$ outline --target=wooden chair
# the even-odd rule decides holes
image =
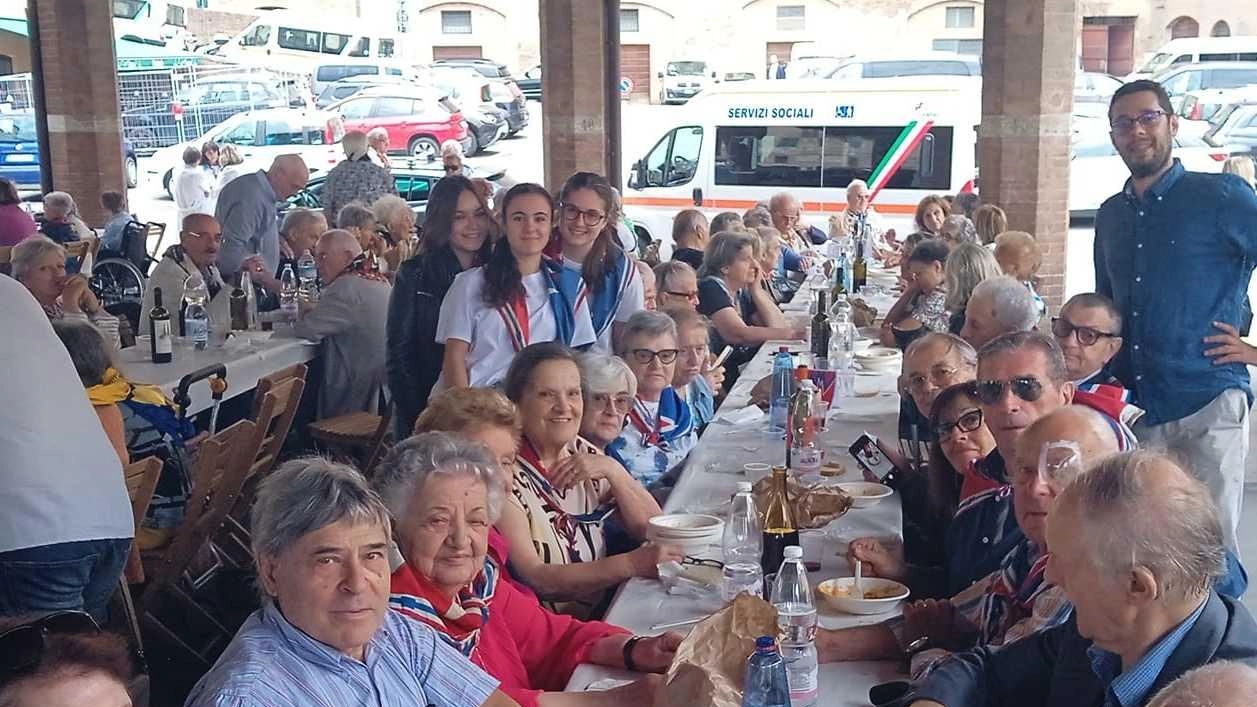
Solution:
[[[94,262],[97,258],[100,246],[100,240],[92,235],[84,239],[63,244],[67,258],[77,258],[81,260],[86,255],[90,253]]]
[[[274,468],[298,408],[305,382],[303,377],[289,377],[274,385],[269,382],[265,394],[259,384],[254,420],[257,452],[250,463],[244,487],[236,504],[224,521],[222,530],[215,538],[214,543],[226,556],[222,558],[235,567],[246,568],[252,565],[251,538],[248,528],[248,517],[257,484]],[[300,373],[305,374],[303,364]]]
[[[340,456],[357,457],[352,459],[367,478],[386,447],[392,412],[391,402],[381,416],[366,412],[357,412],[316,421],[309,424],[307,429],[314,440]]]
[[[305,381],[308,373],[308,366],[303,363],[298,363],[259,378],[256,385],[253,404],[252,417],[255,420],[259,419],[262,404],[265,395],[275,387],[288,379],[295,378]]]
[[[127,465],[124,469],[124,479],[132,505],[134,526],[137,530],[142,523],[152,499],[162,468],[162,461],[156,457],[150,457]],[[122,605],[122,613],[139,656],[143,657],[143,644],[138,617],[129,585],[142,583],[145,579],[138,549],[133,543],[124,575],[120,579],[116,599]]]
[[[189,576],[189,569],[194,559],[206,552],[214,553],[210,540],[220,528],[238,499],[257,451],[256,427],[252,421],[241,420],[200,444],[194,468],[192,489],[183,521],[177,528],[169,545],[151,556],[145,556],[145,570],[148,580],[137,602],[142,624],[164,640],[188,653],[206,670],[234,632],[207,610],[194,594],[213,576],[214,567],[195,578]],[[179,630],[170,627],[162,618],[164,610],[177,605]],[[200,636],[209,633],[206,643],[198,647],[192,644]]]

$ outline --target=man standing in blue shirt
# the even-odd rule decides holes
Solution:
[[[1137,403],[1148,412],[1134,429],[1144,446],[1169,448],[1189,462],[1217,502],[1227,548],[1236,552],[1236,529],[1240,518],[1252,396],[1247,368],[1241,363],[1224,362],[1221,354],[1208,348],[1205,338],[1217,334],[1217,323],[1241,329],[1247,316],[1246,292],[1257,257],[1257,196],[1238,176],[1189,172],[1170,154],[1178,124],[1165,90],[1154,81],[1142,80],[1126,84],[1114,94],[1109,111],[1112,142],[1132,174],[1122,192],[1105,201],[1097,214],[1094,253],[1097,292],[1115,301],[1125,323],[1124,344],[1111,370],[1136,396]]]

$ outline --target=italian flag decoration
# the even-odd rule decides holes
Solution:
[[[914,121],[905,126],[881,161],[873,171],[868,182],[870,193],[870,201],[875,200],[878,194],[900,168],[908,156],[917,149],[925,135],[930,131],[934,124],[932,120]]]

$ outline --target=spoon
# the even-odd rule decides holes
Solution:
[[[864,593],[862,581],[862,561],[856,559],[855,563],[854,574],[854,583],[856,591],[861,598],[864,598]]]

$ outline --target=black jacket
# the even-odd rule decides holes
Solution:
[[[445,345],[434,341],[442,302],[455,277],[463,270],[452,249],[445,247],[430,253],[422,253],[402,263],[397,272],[389,306],[387,326],[387,353],[386,364],[389,387],[394,403],[395,438],[402,439],[410,434],[416,419],[425,406],[429,395],[442,369]]]
[[[1006,705],[1021,707],[1102,707],[1107,687],[1096,677],[1086,652],[1092,643],[1078,633],[1075,616],[1067,622],[996,649],[980,648],[957,654],[942,664],[915,688],[915,693],[902,704],[910,704],[912,700],[933,700],[950,707],[980,707]],[[1231,660],[1257,667],[1257,625],[1244,605],[1215,593],[1211,594],[1201,615],[1169,658],[1148,694],[1145,702],[1171,681],[1191,669],[1218,660]]]

